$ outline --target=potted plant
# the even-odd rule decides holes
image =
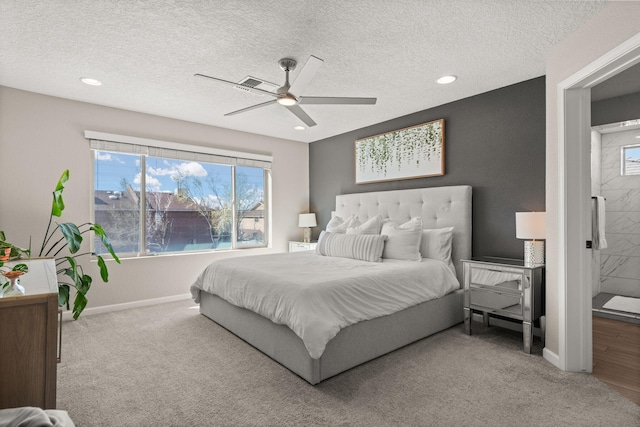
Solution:
[[[62,223],[54,221],[54,217],[60,218],[65,207],[62,195],[65,185],[69,178],[69,171],[65,170],[61,176],[53,193],[53,200],[48,225],[37,257],[54,257],[58,278],[58,300],[59,306],[65,306],[68,311],[70,307],[71,288],[75,288],[75,295],[73,303],[73,318],[77,319],[85,308],[88,301],[86,295],[90,289],[93,281],[92,277],[84,272],[82,265],[77,261],[81,257],[95,256],[100,270],[100,275],[103,282],[108,282],[108,269],[103,257],[91,252],[78,253],[81,248],[84,235],[91,231],[99,238],[101,243],[111,255],[116,262],[121,262],[115,253],[108,237],[100,225],[89,222],[78,225],[70,222]],[[6,242],[4,233],[0,232],[3,247],[11,247],[11,258],[15,256],[22,259],[30,258],[31,249],[25,250]]]
[[[4,231],[0,231],[0,262],[5,262],[10,259],[24,257],[24,256],[29,257],[29,250],[24,249],[13,244],[7,241]]]

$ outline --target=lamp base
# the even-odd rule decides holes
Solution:
[[[306,226],[303,230],[303,242],[306,243],[310,243],[311,241],[311,228],[307,227]]]
[[[545,260],[544,253],[544,241],[524,241],[524,259],[525,265],[529,265],[544,264]]]

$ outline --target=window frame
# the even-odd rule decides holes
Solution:
[[[627,173],[627,169],[626,154],[627,149],[636,149],[640,150],[640,144],[632,144],[630,145],[625,145],[621,147],[621,176],[626,177],[636,176],[640,176],[640,173]]]
[[[120,258],[134,258],[181,255],[261,248],[270,247],[271,214],[271,165],[273,157],[265,155],[239,152],[208,147],[197,146],[165,141],[152,140],[141,138],[90,131],[85,131],[85,136],[92,144],[89,151],[91,156],[91,219],[95,223],[95,169],[96,165],[95,152],[107,152],[119,154],[126,154],[138,156],[140,160],[140,198],[138,251],[117,253]],[[147,157],[151,157],[182,161],[189,161],[230,166],[232,194],[231,206],[232,214],[231,247],[220,249],[198,249],[182,251],[172,251],[148,253],[146,244],[147,234],[146,214],[147,216],[146,165]],[[237,174],[237,165],[262,169],[263,177],[263,190],[264,220],[263,243],[243,245],[238,245],[236,180]],[[144,147],[151,147],[179,151],[185,153],[219,156],[232,159],[232,164],[198,160],[189,160],[180,158],[166,157],[156,154],[151,155],[144,152],[129,152],[121,150],[112,150],[100,148],[94,148],[93,141],[129,144]],[[91,238],[91,251],[95,252],[95,241]]]

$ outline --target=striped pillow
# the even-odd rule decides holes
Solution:
[[[347,258],[372,262],[381,262],[384,245],[387,236],[379,235],[363,235],[334,233],[322,231],[319,237],[318,243],[316,247],[316,253],[320,255]]]

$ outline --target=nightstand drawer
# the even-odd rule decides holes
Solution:
[[[469,296],[471,308],[477,309],[484,311],[494,312],[497,314],[503,314],[521,319],[523,314],[522,307],[522,298],[521,294],[514,294],[510,292],[502,292],[498,290],[476,289],[471,288]]]
[[[290,241],[289,244],[289,252],[305,251],[314,250],[316,249],[317,243],[318,242],[300,242]]]
[[[473,288],[482,288],[501,292],[521,294],[525,286],[529,286],[525,276],[521,270],[501,269],[494,269],[481,266],[471,265],[470,270],[470,286]]]

